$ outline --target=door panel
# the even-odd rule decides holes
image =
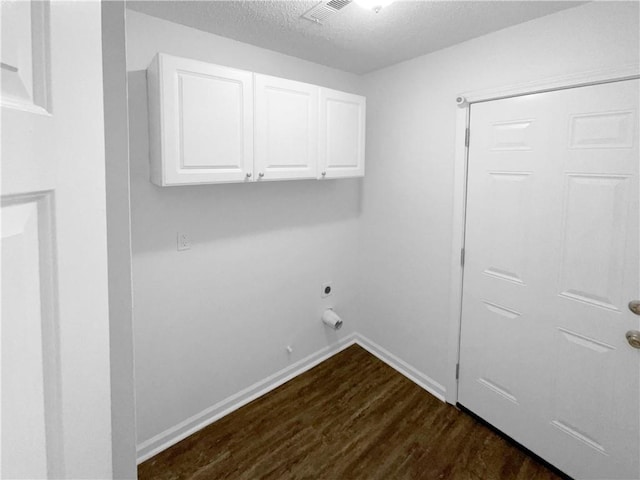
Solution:
[[[1,105],[31,112],[46,113],[49,108],[49,84],[48,65],[50,61],[49,40],[49,1],[32,2],[28,1],[6,1],[1,4],[2,19],[1,40],[2,49],[0,69],[1,79]]]
[[[497,278],[521,284],[525,284],[524,263],[526,256],[523,251],[526,232],[526,219],[519,214],[525,203],[529,201],[531,184],[531,174],[527,172],[500,172],[490,171],[489,178],[490,198],[488,204],[489,208],[486,213],[487,227],[494,233],[492,242],[486,246],[490,249],[489,262],[483,273]]]
[[[364,176],[365,149],[365,119],[366,99],[360,96],[322,88],[320,95],[320,178],[335,178]]]
[[[214,77],[206,77],[189,73],[177,72],[178,94],[177,103],[179,128],[180,162],[179,169],[200,168],[223,169],[240,168],[243,155],[242,141],[244,133],[242,111],[238,106],[242,104],[243,87],[242,83]]]
[[[638,237],[638,80],[557,91],[476,104],[471,107],[465,274],[464,278],[459,391],[459,402],[575,478],[639,479],[640,423],[639,412],[640,352],[627,345],[625,331],[640,328],[640,319],[628,310],[627,302],[640,297]]]
[[[316,178],[318,158],[318,105],[319,87],[312,85],[279,78],[255,74],[256,107],[255,130],[255,169],[258,181],[271,180]]]
[[[4,478],[45,479],[111,478],[111,409],[106,240],[101,17],[100,2],[2,1],[2,66],[1,213],[2,217],[1,352],[1,419],[0,476]]]
[[[253,171],[253,78],[252,73],[190,59],[158,53],[147,71],[150,139],[151,179],[157,185],[164,186],[224,182],[241,182],[249,179]]]
[[[561,258],[559,266],[559,283],[560,295],[566,298],[617,311],[622,302],[622,273],[624,265],[624,243],[627,237],[627,217],[629,202],[629,178],[624,176],[574,174],[567,174],[565,182],[565,197],[562,217],[561,244]]]
[[[50,365],[53,359],[45,356],[45,344],[57,344],[54,338],[46,338],[44,326],[55,317],[47,300],[41,297],[50,295],[46,272],[41,271],[48,263],[46,258],[42,258],[41,251],[49,250],[45,244],[49,238],[46,232],[40,232],[38,198],[25,198],[2,204],[2,284],[3,288],[2,315],[3,320],[2,341],[2,442],[3,450],[2,477],[15,479],[46,478],[48,469],[47,451],[51,446],[46,437],[46,405],[54,400],[45,390],[45,383],[60,381],[56,376],[45,378],[44,365]]]

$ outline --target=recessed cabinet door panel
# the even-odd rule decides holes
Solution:
[[[319,178],[359,177],[364,175],[365,129],[365,119],[366,99],[361,96],[321,88],[320,113],[320,165]]]
[[[179,88],[178,93],[178,108],[179,134],[178,143],[180,163],[179,169],[198,168],[208,168],[227,169],[240,168],[243,151],[242,145],[243,129],[242,111],[239,107],[242,103],[242,84],[238,82],[231,82],[224,79],[207,78],[197,75],[178,73]]]
[[[318,113],[318,101],[319,87],[312,85],[264,75],[255,75],[255,171],[258,181],[271,180],[316,178],[317,173]]]
[[[252,177],[246,175],[253,173],[253,118],[252,73],[188,59],[159,54],[148,71],[152,169],[152,181],[161,186],[225,182],[240,182]]]

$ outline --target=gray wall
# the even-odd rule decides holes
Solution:
[[[364,77],[367,100],[367,171],[363,186],[362,253],[359,271],[362,302],[360,306],[360,332],[399,357],[439,384],[445,385],[449,322],[457,321],[449,310],[454,160],[456,96],[463,92],[501,87],[591,70],[606,69],[639,62],[639,15],[637,2],[593,2],[512,27],[372,73]]]
[[[157,51],[306,82],[355,93],[360,92],[360,79],[356,76],[130,11],[127,15],[131,162],[131,208],[132,216],[138,445],[148,440],[351,333],[355,322],[356,269],[362,180],[303,181],[159,188],[149,182],[146,85],[145,70]],[[320,321],[321,311],[333,305],[346,321],[339,333],[328,332]],[[192,249],[184,252],[176,252],[176,232],[185,232],[192,236]],[[322,300],[319,293],[324,281],[334,281],[334,296]],[[294,352],[290,356],[284,348],[292,344]]]

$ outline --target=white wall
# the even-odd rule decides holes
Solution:
[[[440,384],[446,384],[445,363],[447,358],[448,324],[454,320],[449,310],[455,121],[456,109],[454,99],[458,93],[526,82],[583,71],[601,69],[639,62],[638,2],[587,4],[490,34],[438,52],[411,60],[365,76],[367,103],[367,171],[363,188],[362,253],[359,271],[362,284],[359,331]]]
[[[180,432],[175,430],[160,434],[184,421],[183,430],[199,421],[189,418],[348,335],[354,328],[361,180],[306,181],[158,188],[149,182],[146,85],[145,70],[158,51],[359,93],[360,77],[130,11],[127,12],[127,54],[129,90],[135,361],[138,442],[143,454]],[[339,333],[329,331],[320,323],[320,314],[326,306],[334,306],[346,322]],[[192,236],[192,250],[176,252],[176,232],[186,232]],[[320,299],[321,283],[333,280],[335,295],[325,300]],[[284,349],[289,343],[295,349],[291,356]]]

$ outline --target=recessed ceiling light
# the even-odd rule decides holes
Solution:
[[[372,10],[377,14],[382,8],[387,6],[391,4],[394,0],[355,0],[355,2],[364,8]]]

